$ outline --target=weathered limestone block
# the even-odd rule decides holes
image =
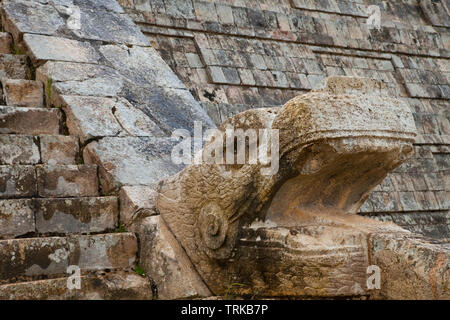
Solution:
[[[56,164],[76,164],[79,153],[79,145],[78,140],[75,136],[49,135],[40,136],[40,147],[42,162],[45,164],[55,165]]]
[[[37,81],[25,80],[11,79],[3,78],[2,81],[3,90],[5,98],[7,105],[12,106],[20,107],[37,108],[41,108],[44,104],[44,100],[43,96],[44,92],[42,83]]]
[[[33,136],[19,135],[0,135],[0,165],[23,164],[37,164],[40,160],[40,156],[39,152],[38,143]]]
[[[130,48],[126,46],[112,45],[106,45],[99,48],[101,53],[107,60],[120,74],[131,82],[140,86],[173,88],[186,89],[185,85],[181,82],[175,74],[159,55],[155,49],[151,47],[144,47],[134,46]]]
[[[160,299],[175,299],[199,297],[207,297],[212,295],[210,291],[196,272],[194,267],[186,254],[167,227],[160,216],[152,216],[141,220],[136,226],[136,230],[140,237],[140,263],[155,283],[157,287],[157,297]]]
[[[106,137],[98,141],[93,141],[84,148],[83,157],[86,164],[99,164],[99,175],[101,183],[102,193],[109,193],[117,190],[124,185],[133,185],[154,186],[161,178],[168,177],[182,169],[183,165],[175,165],[171,160],[171,153],[174,143],[171,139],[167,138],[135,137]]]
[[[81,269],[93,271],[95,270],[114,269],[126,269],[134,267],[136,262],[137,246],[137,240],[134,234],[130,233],[115,233],[111,234],[106,234],[90,236],[81,236],[68,238],[69,247],[72,243],[74,249],[74,253],[79,253],[79,257],[73,257],[70,262],[73,264],[80,266]]]
[[[8,54],[12,53],[13,48],[12,45],[12,39],[10,34],[5,32],[0,32],[0,53],[4,54]]]
[[[97,97],[67,96],[60,96],[61,104],[66,112],[68,129],[71,134],[79,136],[82,142],[95,138],[113,136],[143,136],[158,137],[166,135],[151,118],[124,99],[117,99]]]
[[[392,221],[403,228],[412,232],[423,235],[430,238],[439,239],[443,241],[450,238],[450,211],[442,211],[428,212],[414,212],[408,213],[404,212],[400,213],[390,213],[377,216],[377,219],[389,219],[386,221]]]
[[[118,72],[111,68],[100,65],[86,64],[66,62],[49,61],[36,70],[36,79],[44,83],[46,92],[47,105],[58,105],[58,94],[63,95],[110,97],[116,96],[122,91],[124,83],[124,79]]]
[[[124,9],[121,6],[117,1],[103,0],[92,0],[88,2],[90,3],[80,3],[81,6],[84,6],[97,9],[110,11],[116,13],[125,13]]]
[[[28,74],[27,69],[27,65],[26,56],[24,55],[4,54],[0,54],[0,79],[4,78],[4,77],[12,79],[26,79]]]
[[[259,156],[272,154],[271,163],[263,164],[261,158],[254,164],[247,163],[250,155],[246,155],[244,164],[204,163],[200,165],[190,165],[177,174],[159,183],[157,189],[156,209],[183,248],[199,274],[214,294],[225,294],[231,282],[245,285],[236,289],[238,294],[264,296],[317,296],[324,297],[368,295],[365,281],[369,258],[367,235],[374,232],[406,232],[399,227],[356,216],[358,210],[373,189],[395,168],[407,160],[413,152],[415,126],[409,107],[402,101],[388,96],[381,82],[366,79],[343,77],[331,77],[323,84],[323,88],[295,98],[279,108],[249,110],[227,120],[218,128],[223,132],[230,126],[235,129],[276,129],[280,138],[270,142],[259,138]],[[232,146],[221,142],[207,142],[203,150],[203,159]],[[248,142],[243,149],[248,151],[254,142]]]
[[[204,110],[187,89],[176,89],[168,87],[142,87],[130,82],[126,84],[126,88],[122,94],[128,101],[132,102],[134,106],[153,119],[157,119],[159,127],[168,135],[171,135],[174,130],[181,129],[185,129],[193,133],[193,129],[195,121],[201,122],[205,130],[209,128],[215,128],[214,124]]]
[[[31,135],[50,134],[59,134],[60,129],[61,115],[60,110],[56,109],[32,108],[24,108],[6,107],[0,106],[0,134],[27,134]]]
[[[37,192],[36,181],[36,174],[34,166],[21,166],[17,165],[13,166],[8,166],[0,165],[0,198],[8,198],[31,197],[35,196]]]
[[[149,46],[149,42],[145,36],[144,36],[128,15],[106,9],[102,6],[98,6],[98,1],[85,1],[80,3],[81,24],[80,24],[81,28],[73,31],[75,35],[81,38],[92,40],[99,40],[111,43],[121,43],[129,45]],[[111,5],[119,6],[116,1],[110,1]]]
[[[97,63],[100,57],[93,47],[87,42],[82,42],[65,38],[32,34],[25,34],[23,38],[32,60],[35,64],[47,60],[55,60],[72,62],[91,63]]]
[[[107,81],[114,81],[114,78],[120,78],[120,74],[112,68],[102,65],[83,63],[78,63],[58,61],[48,61],[36,70],[36,79],[45,83],[49,77],[53,83],[64,82],[83,82],[89,80],[93,80],[86,84],[86,90],[89,85],[95,85],[94,81],[98,82]]]
[[[82,271],[94,271],[108,269],[115,269],[130,268],[134,266],[136,258],[137,248],[137,243],[136,238],[133,234],[127,233],[118,233],[116,234],[109,234],[86,236],[75,236],[63,238],[59,237],[41,238],[13,239],[0,241],[0,259],[2,263],[0,266],[0,280],[4,280],[13,279],[20,276],[59,275],[66,275],[68,265],[75,265],[80,267]]]
[[[54,7],[40,3],[36,1],[12,0],[5,0],[2,4],[2,13],[4,28],[11,33],[16,41],[20,41],[24,33],[32,33],[48,35],[54,35],[58,29],[65,25],[65,21]]]
[[[61,96],[62,105],[67,117],[67,126],[71,135],[77,135],[83,144],[87,140],[98,137],[115,136],[119,135],[123,130],[113,114],[113,109],[116,103],[115,99],[95,97],[65,96]]]
[[[28,275],[27,276],[47,274],[61,274],[65,273],[68,266],[68,254],[69,250],[66,239],[62,238],[28,238],[26,239],[20,239],[4,240],[0,241],[0,255],[2,262],[0,269],[0,280],[4,280],[13,279],[18,276]]]
[[[378,298],[385,299],[433,299],[450,300],[450,248],[448,244],[438,243],[433,243],[425,239],[418,236],[413,236],[393,234],[381,234],[372,234],[370,240],[372,264],[377,265],[381,270],[381,288],[378,293]]]
[[[63,197],[83,197],[98,196],[97,166],[93,165],[39,165],[37,168],[37,179],[38,193],[40,197],[54,197],[58,198]]]
[[[0,200],[0,239],[12,238],[29,233],[34,232],[35,230],[34,207],[31,199],[11,199],[9,200]]]
[[[427,18],[433,26],[450,27],[450,22],[448,18],[448,10],[449,10],[448,6],[448,2],[442,1],[420,0],[419,4],[423,12]]]
[[[119,195],[121,207],[120,218],[120,223],[127,227],[135,225],[137,221],[150,216],[158,214],[155,207],[155,200],[157,195],[153,188],[144,186],[125,186],[121,188]]]
[[[148,41],[139,29],[127,15],[123,14],[123,9],[118,5],[116,1],[82,1],[78,2],[68,1],[63,2],[57,1],[50,2],[46,1],[37,2],[20,0],[16,1],[11,1],[8,0],[4,2],[3,15],[6,29],[13,34],[17,42],[24,33],[33,33],[53,36],[58,35],[64,35],[71,31],[77,37],[92,40],[99,40],[107,42],[143,45],[149,45]],[[69,16],[69,6],[76,7],[79,11],[80,22],[78,27],[73,25],[73,22],[66,18]],[[69,27],[72,22],[72,28]]]
[[[92,197],[86,198],[74,198],[52,199],[36,199],[36,231],[39,233],[59,233],[63,234],[80,233],[89,233],[102,232],[115,229],[118,224],[118,203],[116,197],[102,197],[100,198]]]
[[[125,134],[130,136],[149,137],[162,137],[167,136],[159,126],[156,122],[154,122],[150,116],[124,99],[119,99],[114,108],[114,114],[118,122],[121,126]]]
[[[148,279],[131,273],[119,272],[115,272],[104,275],[82,276],[81,279],[82,286],[80,290],[70,290],[67,285],[68,278],[62,278],[25,282],[9,284],[0,286],[0,300],[131,300],[151,300],[153,296],[150,283]]]

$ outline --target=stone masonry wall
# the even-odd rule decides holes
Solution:
[[[449,1],[413,0],[390,1],[372,0],[327,0],[321,1],[299,0],[151,0],[119,0],[127,13],[138,25],[147,38],[217,125],[229,116],[251,108],[281,105],[293,97],[318,86],[323,77],[334,75],[351,75],[369,77],[384,81],[392,94],[405,99],[413,111],[418,132],[414,158],[387,177],[383,184],[377,187],[361,209],[361,214],[373,216],[383,220],[393,221],[406,228],[435,238],[450,239],[450,161],[450,85],[450,52],[449,13],[450,5]],[[369,4],[379,6],[381,14],[381,30],[371,29],[367,24]]]
[[[0,65],[2,92],[0,111],[0,261],[0,299],[94,299],[153,298],[149,279],[137,275],[138,241],[135,234],[123,230],[124,219],[119,213],[118,189],[123,185],[151,185],[179,170],[170,161],[171,142],[169,138],[174,129],[182,128],[192,131],[194,119],[210,126],[214,124],[185,87],[150,45],[148,41],[116,1],[106,0],[54,0],[5,0],[1,2],[2,23]],[[82,291],[68,290],[66,268],[71,265],[80,267],[82,275]],[[81,22],[78,28],[71,22],[74,7],[80,10]]]

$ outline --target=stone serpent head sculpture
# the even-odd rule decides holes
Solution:
[[[407,160],[413,152],[415,125],[408,106],[400,100],[389,96],[384,92],[382,83],[370,79],[343,77],[330,77],[324,83],[324,88],[293,98],[282,107],[249,110],[227,120],[218,128],[223,132],[230,128],[239,129],[269,129],[277,133],[272,140],[258,136],[258,149],[277,157],[278,167],[270,174],[264,173],[272,164],[258,163],[206,163],[189,166],[177,174],[159,184],[156,206],[162,218],[183,248],[205,283],[214,294],[224,294],[232,283],[242,284],[242,293],[278,296],[357,294],[365,271],[361,268],[367,263],[363,236],[342,222],[353,218],[373,188],[379,184],[389,172]],[[210,152],[210,142],[205,145],[203,152]],[[234,144],[223,143],[223,152]],[[250,141],[245,148],[249,154]]]

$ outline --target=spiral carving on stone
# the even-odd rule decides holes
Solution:
[[[228,222],[224,216],[222,210],[218,204],[212,203],[207,203],[201,210],[200,215],[198,221],[198,226],[203,242],[208,249],[215,250],[219,249],[224,244],[226,237],[228,229]]]

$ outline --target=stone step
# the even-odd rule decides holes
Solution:
[[[99,188],[97,174],[97,165],[36,165],[37,179],[37,189],[39,197],[50,198],[81,197],[95,197],[99,195]]]
[[[12,53],[13,49],[13,43],[12,38],[10,34],[6,32],[0,32],[0,53],[4,54],[8,54]]]
[[[79,156],[79,142],[78,138],[74,136],[52,135],[44,135],[36,136],[16,134],[0,134],[0,165],[33,165],[37,164],[64,165],[77,164]]]
[[[0,165],[4,165],[23,164],[21,165],[38,164],[40,161],[40,154],[39,150],[38,141],[35,137],[26,135],[6,135],[2,134],[4,135],[0,135]]]
[[[36,171],[34,166],[26,165],[27,166],[17,165],[0,165],[0,199],[15,198],[29,198],[37,196],[37,186]],[[1,150],[1,143],[0,148]]]
[[[32,238],[0,240],[0,282],[19,282],[25,279],[33,280],[41,276],[53,277],[66,275],[70,266],[79,267],[81,272],[127,269],[135,267],[137,248],[137,239],[133,233],[110,233],[97,235],[80,235],[64,237]]]
[[[7,105],[10,106],[22,107],[35,108],[40,108],[44,107],[44,93],[43,84],[37,81],[20,79],[10,79],[5,77],[1,79],[3,90],[3,94]]]
[[[145,277],[129,272],[119,271],[102,275],[86,275],[80,277],[80,289],[73,288],[73,280],[69,278],[61,278],[0,285],[0,300],[100,300],[149,300],[153,298],[150,281]]]
[[[27,62],[27,55],[5,54],[0,53],[0,79],[4,78],[4,77],[12,79],[26,79],[29,75],[28,67]]]
[[[33,197],[50,198],[85,197],[97,197],[99,194],[98,190],[97,165],[51,165],[50,164],[33,166],[27,165],[0,165],[0,199],[15,198],[29,198]],[[0,139],[0,152],[1,146],[2,139]]]
[[[6,239],[13,238],[35,232],[35,225],[34,202],[32,199],[9,199],[7,200],[0,200],[0,239]]]
[[[45,164],[54,165],[64,165],[77,164],[80,150],[79,146],[79,142],[78,138],[74,136],[52,135],[40,135],[39,138],[41,157],[41,162]]]
[[[0,200],[0,239],[9,239],[29,234],[63,234],[84,234],[106,232],[114,230],[118,225],[118,202],[117,197],[109,197],[71,198],[54,199],[50,198],[44,199],[37,198],[27,199],[8,199]]]
[[[35,199],[36,207],[36,230],[39,234],[54,233],[64,234],[85,233],[94,233],[110,231],[114,230],[118,225],[119,210],[117,197],[112,196],[108,197],[97,197],[79,198]]]
[[[17,134],[38,135],[42,134],[57,135],[60,133],[62,115],[60,109],[34,108],[19,108],[8,106],[0,106],[0,134]]]

